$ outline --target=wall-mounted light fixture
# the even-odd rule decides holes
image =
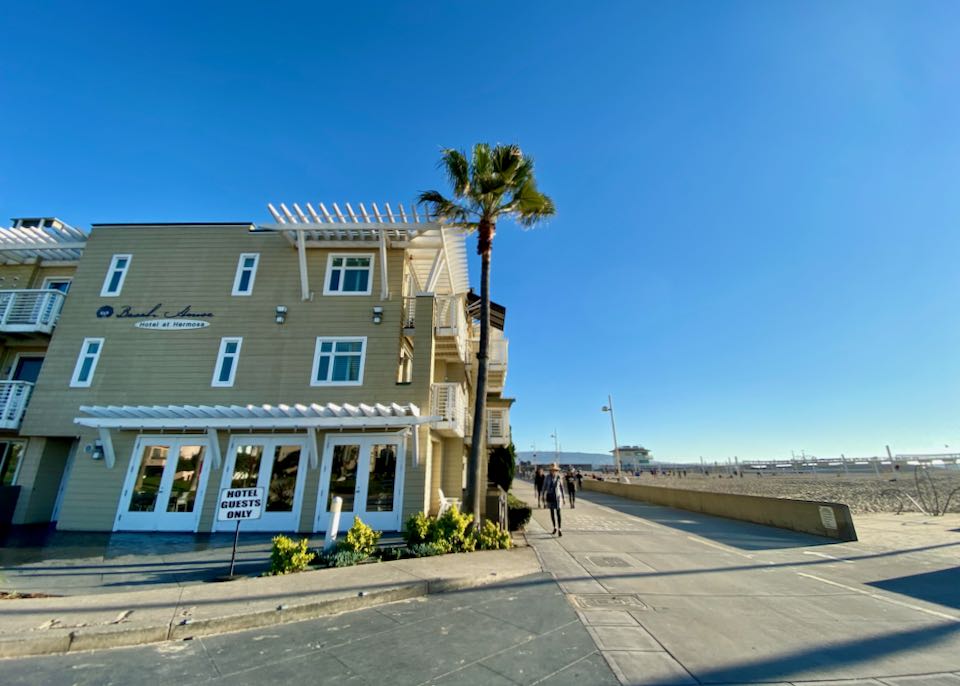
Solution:
[[[101,441],[98,440],[91,444],[87,444],[84,449],[90,456],[92,460],[100,460],[104,458],[103,446]]]
[[[379,306],[374,306],[373,311],[372,320],[374,324],[379,324],[382,322],[383,314],[383,307]]]
[[[281,305],[276,307],[275,320],[277,324],[284,324],[288,311],[288,307]]]

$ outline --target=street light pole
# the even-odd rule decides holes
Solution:
[[[621,463],[618,440],[617,441],[614,411],[612,400],[612,396],[608,394],[608,405],[602,408],[602,412],[609,412],[610,416],[614,445],[614,451],[615,465],[617,481],[619,482],[622,478],[621,469]]]
[[[553,434],[551,434],[551,438],[553,438],[555,443],[555,461],[559,466],[559,445],[558,436],[556,428]]]

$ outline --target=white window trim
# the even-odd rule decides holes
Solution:
[[[70,387],[90,387],[92,383],[104,345],[104,338],[84,338],[71,380]],[[80,381],[79,376],[82,369],[83,363],[87,355],[88,345],[93,342],[98,342],[99,346],[92,363],[87,381]]]
[[[13,381],[17,366],[23,357],[29,357],[44,359],[45,361],[45,351],[38,351],[36,352],[17,352],[14,357],[11,367],[9,369],[7,380]]]
[[[252,296],[259,262],[259,253],[242,253],[239,258],[232,291],[231,296]],[[254,258],[254,263],[251,269],[251,273],[247,291],[240,291],[241,278],[244,271],[244,261],[250,257]]]
[[[50,276],[44,278],[41,288],[45,290],[50,289],[49,284],[51,282],[69,282],[72,286],[73,276]]]
[[[211,387],[233,387],[237,371],[242,344],[242,337],[222,337],[213,375]],[[237,347],[236,352],[232,354],[233,360],[228,381],[219,381],[221,367],[224,360],[227,356],[226,347],[229,342],[237,342]]]
[[[375,253],[330,253],[328,257],[327,267],[324,280],[323,295],[348,296],[368,296],[372,293],[375,270]],[[368,287],[366,291],[353,291],[345,292],[341,290],[334,291],[329,289],[330,280],[330,276],[333,269],[333,260],[336,258],[370,258],[370,263],[369,270]],[[344,281],[341,279],[341,287]]]
[[[132,254],[114,254],[101,289],[100,297],[116,297],[120,295],[128,272],[132,261]],[[113,275],[117,268],[117,262],[125,257],[127,261],[126,265],[123,269],[118,283],[116,292],[109,292],[109,286]]]
[[[365,359],[367,351],[367,337],[363,336],[345,336],[341,337],[317,337],[315,347],[315,351],[311,375],[310,386],[362,386],[365,366]],[[319,368],[319,364],[321,353],[321,343],[326,342],[332,342],[335,348],[335,343],[344,341],[361,342],[360,363],[357,381],[321,381],[317,379],[317,375]],[[332,375],[333,366],[331,360],[330,371]]]

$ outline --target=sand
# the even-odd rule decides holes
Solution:
[[[640,477],[630,476],[631,483],[640,483],[644,485],[772,497],[844,503],[855,513],[882,512],[897,512],[901,507],[904,512],[932,511],[939,502],[938,510],[944,510],[948,496],[953,492],[946,512],[960,513],[960,472],[953,469],[929,469],[920,473],[919,490],[913,469],[896,474],[869,475],[819,474],[789,474],[765,475],[746,474],[742,477],[703,476],[690,470],[687,477],[652,475],[645,473]]]

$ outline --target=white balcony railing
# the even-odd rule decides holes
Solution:
[[[489,445],[506,445],[510,442],[509,414],[507,409],[496,408],[487,410],[487,441]]]
[[[0,381],[0,429],[18,429],[21,422],[34,385],[33,383],[24,381]]]
[[[467,398],[465,390],[459,383],[436,383],[431,385],[432,396],[431,405],[431,414],[441,418],[436,424],[436,429],[447,430],[460,437],[465,436],[467,431]]]
[[[22,289],[18,290],[0,290],[0,332],[13,332],[30,333],[34,332],[51,333],[56,323],[63,305],[65,294],[59,291],[50,289]]]
[[[508,339],[500,338],[491,338],[488,342],[488,368],[497,369],[506,369],[508,362]],[[474,338],[472,342],[472,353],[469,360],[475,359],[475,354],[479,347],[479,338]]]

